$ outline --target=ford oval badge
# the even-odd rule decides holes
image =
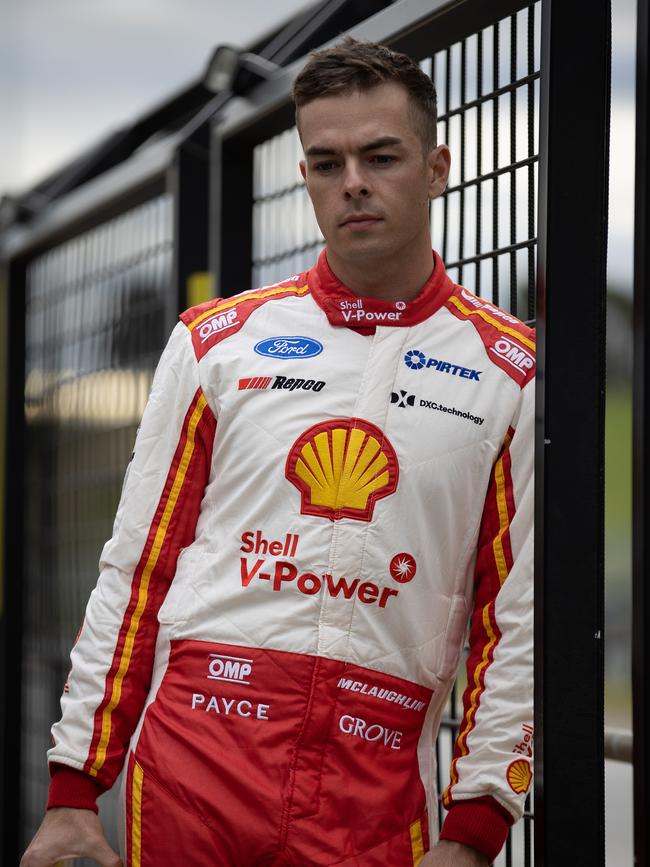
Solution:
[[[323,346],[318,340],[302,336],[279,336],[266,339],[259,342],[254,346],[254,350],[257,354],[272,358],[283,359],[303,359],[319,355],[323,350]]]

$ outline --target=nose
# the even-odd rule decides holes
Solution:
[[[360,165],[355,161],[351,160],[346,165],[343,179],[344,191],[344,197],[348,200],[356,198],[364,198],[370,195],[370,186],[367,178]]]

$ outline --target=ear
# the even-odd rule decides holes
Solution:
[[[449,148],[445,144],[441,144],[429,152],[427,160],[429,175],[429,188],[428,195],[431,200],[437,198],[445,191],[449,176],[451,161],[451,156]]]
[[[306,181],[306,164],[305,160],[300,160],[299,165],[300,172],[304,180]]]

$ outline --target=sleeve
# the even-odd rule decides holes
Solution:
[[[88,603],[84,621],[71,654],[71,670],[61,699],[62,719],[52,728],[53,746],[48,753],[51,777],[48,807],[66,806],[96,809],[95,798],[112,785],[121,769],[131,736],[136,727],[149,691],[158,626],[157,613],[173,579],[179,551],[193,541],[200,507],[210,472],[216,421],[199,384],[198,366],[187,327],[178,323],[157,367],[148,401],[136,439],[133,457],[128,467],[112,533],[101,554],[99,579]]]
[[[470,630],[470,648],[467,663],[467,685],[463,698],[463,717],[454,749],[449,784],[442,798],[448,813],[439,838],[461,842],[482,852],[492,861],[501,850],[510,826],[521,817],[532,778],[533,700],[533,528],[534,504],[534,397],[535,381],[533,376],[522,391],[518,409],[491,474],[480,527],[475,570],[474,602]]]

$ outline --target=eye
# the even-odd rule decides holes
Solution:
[[[330,160],[326,161],[318,162],[313,165],[313,170],[319,173],[324,174],[333,171],[337,166],[337,162]]]
[[[374,164],[383,166],[392,164],[396,159],[394,156],[386,154],[376,154],[370,157],[370,162]]]

